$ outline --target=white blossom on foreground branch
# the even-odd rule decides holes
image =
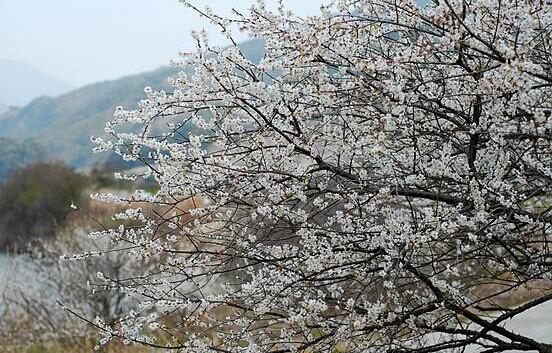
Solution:
[[[235,13],[232,19],[194,8],[229,35],[229,48],[212,48],[202,33],[197,34],[198,50],[183,57],[182,73],[170,79],[174,93],[146,90],[147,97],[134,112],[119,109],[105,129],[113,138],[97,141],[99,150],[112,149],[128,160],[142,160],[160,187],[156,194],[140,193],[123,202],[155,205],[157,211],[138,221],[139,226],[112,230],[104,234],[122,243],[136,255],[155,263],[155,269],[131,279],[104,279],[143,299],[142,311],[129,313],[114,324],[98,321],[108,339],[112,337],[191,352],[437,352],[468,347],[492,353],[510,350],[551,352],[550,346],[504,328],[505,322],[529,309],[551,299],[552,175],[552,6],[550,1],[439,0],[422,7],[405,0],[335,1],[314,17],[300,18],[282,8],[271,12],[261,2],[245,14]],[[266,54],[259,64],[249,59],[231,39],[231,29],[236,25],[253,37],[265,40]]]

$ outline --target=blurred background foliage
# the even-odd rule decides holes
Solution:
[[[0,137],[0,182],[5,179],[12,170],[22,167],[30,163],[46,159],[47,154],[43,147],[34,140],[28,141],[22,141],[5,137]]]
[[[88,183],[88,178],[59,163],[51,163],[39,162],[11,172],[4,184],[0,188],[0,248],[10,248],[26,246],[34,238],[49,238],[53,236],[57,226],[65,220],[73,202],[79,204],[83,196],[83,191]]]

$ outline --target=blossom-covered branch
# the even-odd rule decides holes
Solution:
[[[129,199],[103,198],[128,204],[153,203],[164,210],[146,217],[137,212],[126,213],[143,226],[99,232],[132,249],[133,254],[156,265],[141,276],[128,279],[102,278],[140,297],[145,315],[133,311],[112,325],[102,322],[106,336],[194,352],[372,352],[435,352],[472,347],[488,352],[514,350],[550,352],[550,346],[505,328],[504,322],[550,299],[552,196],[552,5],[546,1],[443,0],[421,6],[406,0],[338,0],[315,16],[300,18],[283,7],[271,12],[261,1],[247,13],[228,18],[194,8],[231,38],[234,25],[264,43],[266,53],[260,63],[250,59],[232,39],[228,48],[211,47],[203,34],[197,33],[198,50],[184,56],[181,73],[169,80],[175,90],[170,93],[148,90],[138,110],[118,109],[106,130],[111,139],[95,139],[99,150],[114,150],[128,160],[142,160],[149,170],[143,177],[155,178],[160,188],[153,194],[141,192]]]

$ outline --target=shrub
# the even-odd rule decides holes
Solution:
[[[33,239],[53,236],[57,225],[63,222],[69,213],[71,203],[79,203],[83,191],[87,184],[87,178],[58,163],[45,163],[41,162],[27,166],[12,173],[7,180],[0,188],[0,249],[22,247]]]

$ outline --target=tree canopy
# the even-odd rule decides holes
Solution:
[[[190,352],[435,352],[469,348],[492,353],[510,350],[550,352],[551,346],[505,328],[504,322],[551,299],[551,289],[552,105],[552,4],[548,1],[439,0],[421,7],[408,0],[337,0],[314,16],[301,18],[281,7],[272,12],[261,1],[248,12],[227,19],[187,4],[225,32],[231,44],[234,26],[265,41],[266,54],[259,64],[248,59],[235,43],[226,48],[212,47],[202,33],[196,33],[199,48],[181,59],[182,73],[169,79],[174,92],[148,90],[137,111],[119,108],[106,128],[112,139],[95,139],[99,150],[113,150],[128,160],[138,160],[148,167],[144,177],[153,177],[160,188],[154,193],[139,192],[128,198],[97,194],[98,199],[128,204],[130,209],[116,217],[134,219],[142,225],[95,233],[118,241],[122,249],[155,266],[141,276],[125,279],[99,274],[101,282],[142,299],[141,312],[131,311],[115,322],[96,320],[107,341],[112,337]],[[163,207],[164,211],[145,216],[144,203]],[[531,294],[522,301],[514,299],[523,289]],[[127,133],[129,124],[140,126],[140,133]],[[167,126],[161,132],[153,126]]]
[[[23,249],[27,248],[32,240],[51,238],[55,235],[56,228],[64,221],[71,210],[70,205],[74,203],[78,204],[82,197],[82,193],[87,185],[87,181],[85,177],[58,163],[39,162],[28,165],[12,172],[5,182],[0,185],[0,250],[19,248]]]

